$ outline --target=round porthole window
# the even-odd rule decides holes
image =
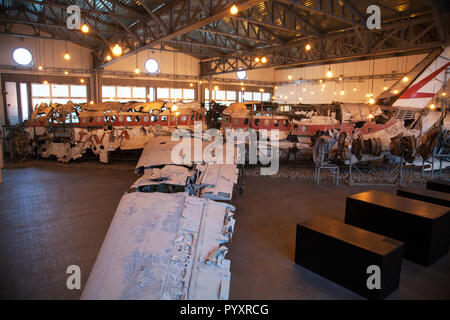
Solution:
[[[246,77],[246,72],[245,70],[241,70],[236,72],[237,76],[238,79],[240,80],[244,80]]]
[[[148,73],[157,73],[159,69],[159,65],[157,61],[155,59],[149,58],[145,63],[145,67]]]
[[[13,59],[17,64],[24,65],[24,66],[27,65],[31,64],[33,59],[32,53],[27,49],[23,48],[18,48],[13,51]]]

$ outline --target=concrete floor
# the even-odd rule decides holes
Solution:
[[[120,198],[136,178],[132,171],[66,168],[26,168],[22,169],[3,170],[3,182],[0,186],[0,299],[78,299],[81,293],[79,289],[70,291],[66,287],[66,267],[73,264],[81,266],[82,286],[86,281]],[[293,263],[295,240],[295,227],[297,223],[316,215],[324,216],[339,220],[344,220],[345,197],[372,187],[349,187],[343,184],[339,188],[324,180],[319,187],[308,181],[281,178],[247,177],[243,195],[235,194],[236,216],[236,227],[230,252],[232,273],[230,299],[361,299],[357,295]],[[446,255],[429,268],[422,267],[403,259],[400,288],[388,298],[393,299],[450,299],[450,256]],[[377,187],[392,192],[394,187]]]

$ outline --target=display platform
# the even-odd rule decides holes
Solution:
[[[441,192],[450,193],[450,180],[446,179],[432,179],[434,180],[427,181],[426,188],[430,190],[433,190]]]
[[[389,193],[371,190],[347,197],[346,206],[345,222],[352,225],[396,239],[405,243],[404,252],[404,258],[424,266],[429,266],[441,257],[448,253],[449,248],[450,236],[449,230],[450,226],[450,208],[442,206],[412,199],[408,199]]]
[[[421,188],[412,187],[406,188],[397,188],[397,195],[403,197],[417,200],[435,204],[443,206],[450,207],[450,194],[442,192]]]
[[[368,299],[383,299],[398,288],[400,275],[403,250],[403,243],[372,232],[337,221],[321,217],[317,217],[297,225],[295,260],[296,263]],[[380,268],[380,289],[374,288],[370,289],[367,283],[372,272],[369,266],[376,266]]]

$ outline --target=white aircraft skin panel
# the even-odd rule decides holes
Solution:
[[[395,102],[392,106],[403,107],[408,107],[421,109],[426,107],[428,103],[432,100],[434,94],[436,94],[442,87],[445,80],[445,75],[446,69],[450,67],[450,46],[444,50],[442,54],[425,69],[422,73],[403,93]],[[426,78],[434,73],[441,68],[442,68],[439,73],[428,79]]]
[[[123,196],[114,216],[102,246],[83,292],[81,299],[159,299],[160,290],[163,276],[169,265],[171,251],[181,215],[186,193],[170,194],[155,193],[151,194],[141,193],[131,193]]]
[[[228,298],[228,291],[230,275],[229,268],[229,260],[223,259],[218,263],[207,263],[207,257],[229,239],[224,234],[224,222],[228,212],[227,208],[213,201],[189,196],[185,193],[166,194],[162,193],[131,193],[123,196],[114,216],[98,256],[83,292],[81,299],[197,299],[201,298],[208,299]]]
[[[143,176],[136,181],[130,188],[137,188],[140,186],[151,185],[165,183],[165,184],[180,185],[184,186],[186,184],[187,178],[193,176],[194,172],[185,167],[181,166],[169,165],[160,169],[156,168],[152,169],[146,169]],[[156,180],[158,179],[166,179],[164,180]]]
[[[201,193],[204,198],[209,198],[215,200],[231,200],[234,185],[237,183],[238,177],[238,170],[235,164],[226,164],[222,165],[216,164],[208,164],[204,169],[200,178],[200,184],[209,186],[203,188]]]

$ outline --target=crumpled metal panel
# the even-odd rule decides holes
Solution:
[[[131,193],[123,196],[117,209],[88,280],[82,294],[81,299],[227,299],[230,278],[229,261],[223,257],[227,250],[223,243],[228,242],[234,221],[228,207],[210,200],[189,196],[185,193],[164,194],[160,193]]]
[[[205,198],[214,200],[231,201],[234,186],[238,180],[238,174],[239,170],[235,164],[207,164],[209,165],[197,166],[197,167],[201,173],[198,184],[205,186],[201,191],[201,196]]]
[[[168,165],[160,169],[156,168],[150,169],[145,170],[144,175],[135,182],[130,188],[137,188],[141,186],[151,185],[164,183],[165,184],[178,185],[185,186],[187,179],[193,175],[194,171],[190,170],[186,167],[173,165]]]

